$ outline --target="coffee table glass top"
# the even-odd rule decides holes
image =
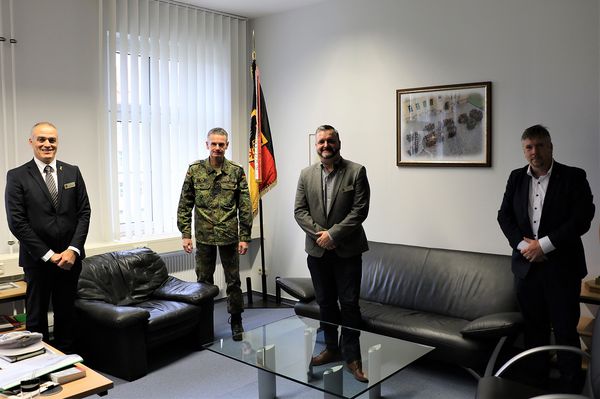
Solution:
[[[310,366],[310,358],[325,349],[322,332],[318,330],[320,321],[295,315],[245,332],[241,341],[234,341],[231,337],[223,338],[205,346],[209,350],[232,359],[310,387],[344,398],[353,398],[376,386],[422,356],[435,348],[403,340],[363,331],[360,332],[360,341],[363,369],[368,375],[369,383],[362,383],[355,380],[343,361],[320,366]],[[331,374],[334,370],[338,371],[338,384],[331,385]]]

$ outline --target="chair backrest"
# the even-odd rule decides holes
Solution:
[[[363,254],[363,272],[360,298],[375,302],[396,305],[404,308],[436,313],[471,320],[493,313],[512,312],[518,311],[510,256],[441,249],[436,249],[396,244],[369,242],[370,250]]]
[[[166,281],[168,273],[164,262],[158,254],[147,248],[132,249],[132,250],[113,252],[92,256],[84,259],[78,285],[78,297],[85,299],[99,300],[116,305],[129,305],[139,303],[148,299],[152,293]]]
[[[592,393],[592,398],[600,398],[600,307],[596,314],[593,331],[592,337],[591,358],[590,364],[588,369],[591,393]]]

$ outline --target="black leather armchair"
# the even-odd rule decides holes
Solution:
[[[175,340],[187,339],[191,349],[200,349],[202,344],[212,341],[214,337],[214,324],[213,320],[214,298],[219,291],[216,286],[200,283],[182,281],[169,275],[161,257],[148,248],[114,252],[89,257],[84,260],[78,287],[78,298],[75,303],[78,319],[77,323],[76,346],[78,353],[84,357],[85,362],[100,370],[130,381],[147,374],[148,354],[150,350]]]

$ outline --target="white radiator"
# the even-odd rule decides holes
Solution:
[[[195,270],[196,264],[194,251],[189,254],[184,251],[172,251],[174,252],[162,253],[160,255],[166,265],[169,274],[184,281],[189,281],[193,282],[197,281],[197,278]],[[214,276],[214,282],[219,288],[220,292],[217,298],[219,298],[225,295],[226,287],[223,270],[219,260],[218,260]]]

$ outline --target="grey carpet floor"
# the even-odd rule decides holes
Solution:
[[[115,387],[109,391],[108,398],[123,399],[218,399],[222,398],[249,399],[258,397],[257,370],[208,351],[190,352],[175,349],[172,353],[152,354],[149,374],[133,382],[129,382],[107,375],[115,383]],[[475,397],[476,380],[460,368],[420,360],[384,382],[381,389],[382,397],[386,399],[471,399]],[[248,330],[294,314],[292,308],[269,308],[267,309],[247,309],[244,313],[244,327]],[[277,399],[322,399],[324,394],[297,383],[277,377]],[[215,307],[215,334],[217,338],[231,335],[225,302],[218,302]],[[362,399],[368,398],[368,392],[358,397]]]

